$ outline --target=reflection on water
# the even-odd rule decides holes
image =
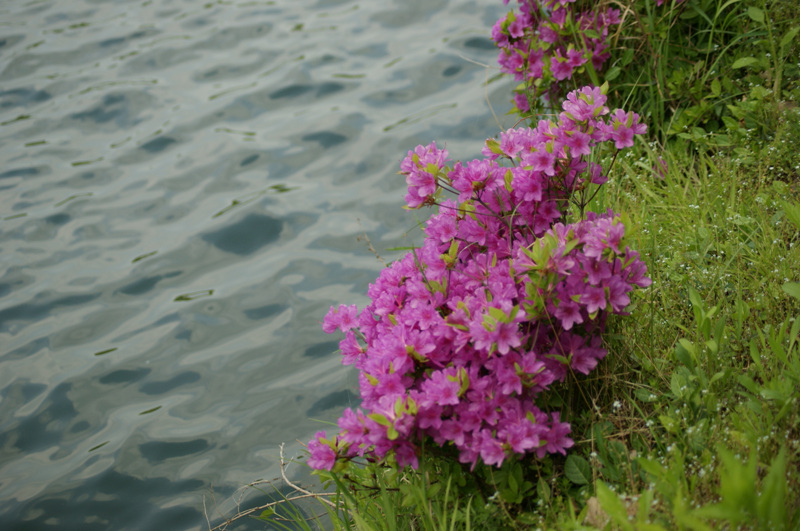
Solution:
[[[366,288],[382,266],[360,237],[365,231],[384,260],[398,256],[391,249],[419,238],[416,216],[401,211],[404,184],[397,165],[407,149],[437,139],[457,158],[477,156],[484,138],[500,129],[486,100],[501,117],[507,109],[508,81],[484,84],[495,77],[495,52],[487,32],[505,7],[496,0],[395,0],[376,2],[349,0],[232,0],[227,2],[82,0],[6,0],[0,4],[0,393],[0,529],[199,529],[236,509],[231,498],[238,487],[256,479],[277,476],[278,446],[286,442],[288,456],[300,455],[300,443],[359,400],[355,374],[339,364],[336,339],[321,332],[319,321],[333,302],[364,303]],[[263,528],[246,521],[238,529]],[[301,465],[290,473],[306,476]]]

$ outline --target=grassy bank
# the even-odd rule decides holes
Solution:
[[[421,442],[419,470],[398,467],[392,457],[318,475],[334,493],[320,520],[307,521],[279,503],[262,514],[265,521],[314,529],[318,524],[341,529],[696,529],[800,529],[800,107],[800,9],[791,1],[752,2],[692,0],[663,7],[641,0],[622,6],[620,29],[610,42],[612,53],[605,75],[615,104],[648,115],[649,137],[615,159],[609,182],[590,204],[591,210],[625,212],[630,245],[641,253],[654,284],[634,295],[627,316],[612,316],[602,341],[609,354],[588,376],[571,372],[564,382],[554,384],[541,405],[560,412],[571,425],[575,445],[563,456],[554,454],[541,458],[510,456],[501,467],[461,465],[453,448]]]

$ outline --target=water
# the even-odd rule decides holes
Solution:
[[[506,128],[510,80],[493,81],[495,53],[487,32],[506,8],[497,0],[333,0],[219,1],[5,0],[0,5],[0,449],[0,529],[202,529],[235,511],[236,489],[253,480],[278,476],[278,445],[295,457],[312,434],[358,399],[355,372],[338,364],[337,339],[322,332],[319,323],[331,303],[365,303],[365,289],[382,267],[361,234],[386,261],[399,255],[389,249],[421,240],[414,214],[401,211],[404,183],[397,164],[408,149],[435,139],[459,159],[477,156],[484,138],[500,130],[489,102]],[[289,474],[307,482],[307,472],[297,464]],[[264,528],[251,520],[239,529]]]

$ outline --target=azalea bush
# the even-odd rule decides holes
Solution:
[[[609,34],[620,21],[620,10],[595,3],[576,6],[575,0],[519,0],[518,12],[513,10],[497,22],[492,29],[492,39],[500,49],[498,60],[502,72],[513,75],[516,80],[522,82],[515,91],[514,100],[516,112],[526,115],[540,108],[540,96],[554,102],[565,93],[568,80],[573,82],[572,86],[588,83],[599,85],[598,73],[610,57],[609,48]]]
[[[391,457],[400,466],[418,467],[419,448],[427,441],[456,449],[459,461],[474,468],[479,462],[500,467],[509,456],[563,454],[572,444],[569,425],[557,411],[546,411],[544,398],[551,385],[577,373],[588,374],[606,354],[601,341],[609,314],[623,314],[634,288],[649,286],[645,265],[626,243],[623,219],[613,212],[587,213],[587,206],[607,178],[609,169],[597,161],[616,159],[617,151],[633,145],[634,136],[647,131],[636,113],[606,107],[605,88],[587,86],[568,94],[557,120],[542,120],[533,128],[513,128],[486,142],[482,158],[448,167],[448,152],[432,144],[415,148],[400,164],[408,184],[407,207],[438,206],[438,212],[428,219],[424,243],[385,269],[367,291],[372,303],[359,312],[355,305],[332,307],[323,321],[324,331],[345,333],[340,345],[344,363],[358,368],[362,409],[347,409],[338,422],[340,433],[330,436],[320,431],[309,444],[309,466],[321,470],[341,470],[356,456],[375,462]]]

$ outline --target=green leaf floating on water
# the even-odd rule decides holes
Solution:
[[[180,295],[173,300],[176,302],[189,301],[204,297],[211,296],[215,290],[209,289],[207,290],[202,290]]]
[[[158,253],[158,251],[151,251],[153,252],[146,253],[138,256],[133,259],[131,263],[135,263]]]
[[[92,452],[108,444],[109,444],[110,441],[106,441],[89,449],[88,452]]]
[[[227,213],[232,209],[246,205],[268,194],[279,194],[289,192],[297,189],[299,187],[293,187],[282,184],[276,184],[262,190],[246,194],[232,200],[231,204],[213,215],[212,218],[215,218]]]

